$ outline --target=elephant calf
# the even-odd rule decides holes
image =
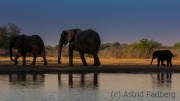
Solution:
[[[29,36],[21,35],[17,35],[19,36],[12,37],[10,41],[9,47],[10,57],[11,60],[14,61],[12,58],[12,48],[17,49],[18,49],[18,52],[15,58],[15,65],[19,64],[18,63],[17,60],[21,55],[23,58],[23,65],[26,65],[25,58],[27,52],[32,53],[34,58],[33,57],[33,61],[31,65],[35,65],[35,62],[38,55],[41,55],[43,57],[44,61],[44,65],[48,65],[47,64],[45,53],[45,50],[44,43],[40,36],[36,35]]]
[[[153,59],[158,58],[158,65],[157,66],[158,68],[161,60],[161,65],[164,66],[166,65],[164,64],[163,63],[165,59],[167,63],[167,65],[168,67],[170,63],[170,67],[174,66],[172,64],[172,57],[174,57],[171,51],[169,50],[157,50],[159,51],[155,51],[152,56],[152,60],[150,66],[152,64],[153,60]]]

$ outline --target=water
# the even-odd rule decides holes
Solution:
[[[0,101],[114,101],[156,101],[180,101],[180,84],[179,86],[180,80],[180,74],[161,73],[159,74],[156,73],[152,74],[139,74],[109,73],[90,73],[84,74],[86,73],[77,74],[68,73],[64,74],[6,74],[0,75]]]

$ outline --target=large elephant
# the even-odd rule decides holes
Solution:
[[[172,57],[174,57],[171,51],[169,50],[157,50],[159,51],[155,51],[152,56],[152,60],[150,66],[152,64],[153,60],[153,59],[158,58],[158,65],[157,66],[158,68],[161,60],[161,65],[164,66],[166,65],[164,64],[163,63],[165,59],[167,63],[167,65],[168,67],[170,63],[170,67],[174,66],[172,64]]]
[[[86,59],[85,61],[84,53],[92,54],[94,58],[94,62],[93,66],[99,66],[100,64],[100,62],[97,53],[98,55],[98,52],[101,42],[100,38],[97,32],[93,31],[94,30],[88,29],[83,31],[79,29],[68,29],[70,30],[66,30],[62,32],[59,42],[58,57],[58,63],[61,64],[61,52],[63,45],[67,45],[68,42],[69,44],[69,64],[67,65],[72,66],[73,66],[73,50],[78,51],[79,51],[81,57],[82,63],[83,61],[83,66],[87,66]]]
[[[34,58],[33,57],[33,61],[31,65],[35,65],[36,59],[38,55],[41,55],[43,57],[44,61],[44,65],[47,65],[47,62],[45,53],[45,49],[43,41],[40,36],[36,35],[29,36],[21,35],[17,35],[19,36],[12,37],[10,41],[9,47],[10,57],[11,60],[14,61],[12,58],[12,49],[15,48],[13,49],[18,49],[18,52],[15,58],[15,65],[19,64],[18,63],[17,60],[21,55],[23,58],[23,65],[26,65],[26,59],[25,61],[26,54],[27,52],[32,53]]]

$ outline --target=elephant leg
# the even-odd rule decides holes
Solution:
[[[47,61],[45,56],[43,56],[44,64],[45,65],[47,65]]]
[[[172,59],[169,60],[170,66],[171,67],[173,67],[172,63]]]
[[[83,63],[82,67],[83,66],[87,66],[86,59],[85,61],[84,53],[80,52],[79,51],[81,58],[81,59]]]
[[[25,56],[21,57],[23,58],[23,64],[21,65],[25,66],[26,64],[26,57]]]
[[[172,64],[171,59],[167,59],[167,65],[168,67],[170,63],[170,67],[172,67]]]
[[[170,61],[170,67],[173,67],[172,63]]]
[[[18,53],[15,58],[15,65],[19,64],[18,63],[18,61],[17,61],[20,56],[21,56],[20,53]]]
[[[164,61],[165,60],[161,59],[161,65],[164,66],[165,66]]]
[[[69,45],[69,62],[68,66],[73,66],[73,47],[72,49]]]
[[[45,51],[43,49],[43,53],[42,51],[41,56],[42,56],[44,61],[44,65],[47,65],[47,59],[46,61]]]
[[[99,58],[98,58],[97,54],[95,54],[93,55],[94,59],[94,63],[93,66],[99,66],[100,64]]]
[[[35,65],[37,56],[37,54],[33,54],[33,63],[32,61],[31,65]]]
[[[159,67],[160,61],[159,57],[158,59],[158,63],[157,67]]]
[[[25,66],[26,64],[26,52],[23,52],[23,64],[21,65]]]
[[[166,60],[167,64],[168,67],[170,62],[169,60]]]

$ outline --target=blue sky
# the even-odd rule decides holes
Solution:
[[[0,0],[0,25],[10,23],[14,23],[18,25],[21,29],[22,33],[29,35],[37,34],[42,37],[46,45],[57,45],[62,31],[68,29],[79,28],[83,30],[88,29],[92,29],[98,32],[101,38],[102,43],[113,42],[117,42],[130,44],[134,42],[139,42],[139,39],[145,38],[152,39],[161,43],[164,45],[172,46],[176,42],[180,42],[180,0]]]

